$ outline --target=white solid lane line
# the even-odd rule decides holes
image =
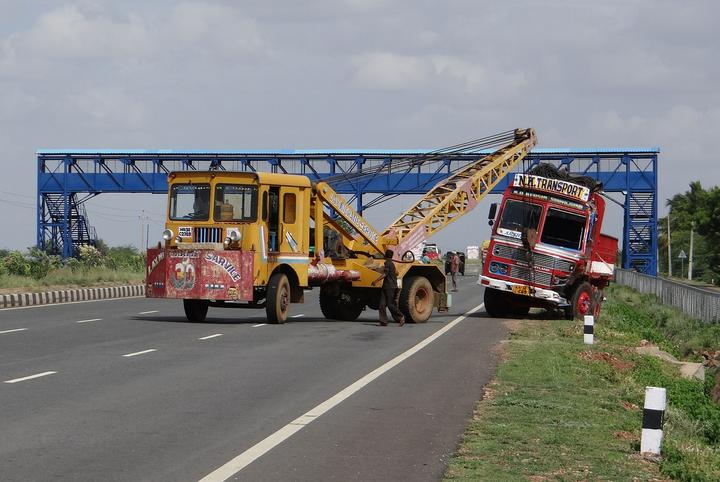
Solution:
[[[80,320],[75,322],[78,323],[86,323],[91,322],[100,321],[103,319],[99,318],[93,318],[95,319]]]
[[[0,334],[12,333],[15,332],[26,331],[29,329],[25,328],[20,328],[16,329],[12,329],[8,330],[0,331]]]
[[[131,357],[140,355],[157,351],[157,349],[149,349],[143,351],[122,355],[124,357]]]
[[[45,372],[33,375],[15,379],[7,380],[4,383],[14,384],[15,383],[33,379],[55,374],[58,373],[55,371],[47,371],[49,372]]]
[[[299,314],[291,316],[291,318],[298,318],[306,316],[303,314]]]
[[[224,481],[232,477],[254,461],[302,429],[307,425],[318,418],[389,370],[421,350],[465,319],[471,314],[483,308],[484,304],[480,304],[452,321],[414,346],[356,381],[327,400],[323,402],[256,444],[201,479],[200,482],[219,482]]]
[[[266,323],[259,323],[261,324],[257,324],[253,325],[254,329],[256,327],[258,327],[266,326]]]
[[[218,337],[223,336],[223,334],[212,334],[214,335],[210,335],[203,337],[197,339],[199,340],[206,340]]]
[[[157,313],[160,310],[153,310],[149,311],[141,312],[139,314],[141,315]]]

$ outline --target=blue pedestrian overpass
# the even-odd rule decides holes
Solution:
[[[347,195],[361,213],[392,196],[404,194],[423,194],[436,183],[464,165],[490,153],[485,151],[443,154],[439,160],[423,162],[422,156],[434,152],[421,150],[287,150],[265,151],[79,150],[39,150],[37,154],[38,176],[37,246],[66,257],[73,256],[81,245],[95,243],[97,236],[89,221],[84,201],[104,193],[166,193],[168,172],[195,170],[260,171],[303,174],[316,181],[331,176],[371,171],[381,165],[391,167],[379,174],[334,182],[333,186],[337,191]],[[657,165],[659,148],[576,149],[548,148],[533,150],[523,163],[521,170],[525,171],[542,162],[566,167],[570,173],[590,176],[603,183],[610,199],[623,207],[622,266],[652,275],[657,274]],[[419,158],[412,166],[393,169],[393,160]],[[500,182],[492,192],[501,194],[509,182],[509,176]]]

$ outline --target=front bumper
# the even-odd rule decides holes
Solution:
[[[559,294],[553,290],[537,287],[530,287],[531,292],[530,297],[548,302],[558,306],[567,306],[568,302]],[[490,288],[508,292],[512,292],[513,286],[528,286],[521,283],[517,283],[509,281],[501,280],[480,275],[477,284]]]

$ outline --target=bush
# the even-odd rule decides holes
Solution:
[[[109,248],[106,261],[107,268],[134,271],[144,271],[145,267],[145,259],[133,246],[123,246],[117,247]]]
[[[3,258],[3,264],[7,273],[11,275],[22,276],[29,276],[31,272],[30,268],[30,264],[25,258],[21,252],[17,251],[11,251],[7,256]]]
[[[84,268],[96,268],[103,267],[105,263],[104,259],[101,252],[93,246],[88,245],[84,245],[79,248],[79,257],[80,265]]]
[[[31,276],[35,279],[38,280],[46,277],[51,270],[60,268],[62,265],[61,260],[59,256],[50,255],[36,247],[31,247],[28,251],[28,262]]]

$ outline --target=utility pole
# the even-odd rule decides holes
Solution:
[[[671,278],[672,276],[672,260],[671,243],[671,239],[670,216],[670,212],[668,212],[667,221],[667,240],[668,246],[667,244],[668,266],[668,277]]]
[[[138,217],[139,221],[139,227],[140,235],[138,248],[138,252],[142,253],[143,247],[147,240],[145,237],[145,228],[144,223],[147,218],[145,214],[143,209]]]
[[[693,254],[694,228],[695,224],[692,220],[691,227],[690,238],[689,257],[688,280],[692,280],[693,272]]]

